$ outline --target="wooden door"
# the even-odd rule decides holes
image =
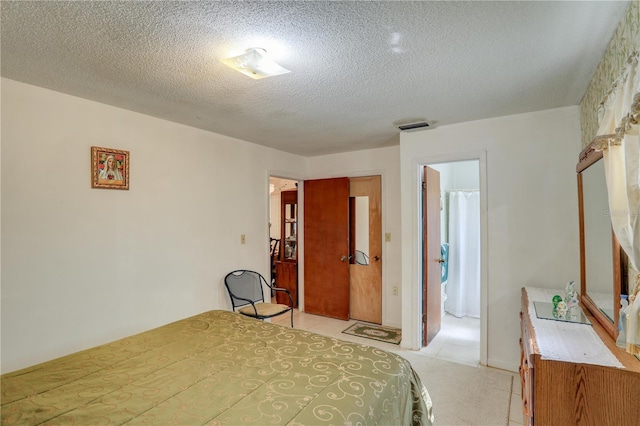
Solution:
[[[304,181],[304,296],[305,312],[345,320],[349,319],[349,244],[349,178],[339,178]]]
[[[441,324],[441,266],[440,262],[441,256],[440,215],[440,181],[439,172],[425,165],[422,188],[423,206],[423,268],[424,272],[423,283],[423,346],[427,346],[440,330]]]
[[[381,176],[367,176],[349,178],[351,207],[350,212],[350,255],[350,318],[378,324],[382,324],[382,248],[381,199]],[[356,218],[368,218],[368,222],[365,227],[367,234],[366,247],[360,247],[356,245],[357,240],[356,231],[362,232],[362,227],[355,225]],[[358,208],[363,209],[362,204],[357,203],[356,198],[365,197],[367,214],[363,215],[355,211]],[[360,260],[355,254],[355,250],[359,250],[361,257],[365,260]]]

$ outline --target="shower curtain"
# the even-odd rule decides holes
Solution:
[[[446,212],[448,227],[449,259],[449,274],[446,286],[447,298],[445,304],[445,311],[457,317],[469,316],[476,318],[480,318],[480,191],[451,191],[445,193],[448,199]]]

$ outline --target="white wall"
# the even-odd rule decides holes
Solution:
[[[580,127],[578,106],[458,124],[419,132],[402,133],[400,142],[402,223],[403,334],[411,336],[410,346],[419,347],[420,329],[420,296],[418,214],[418,165],[448,161],[457,156],[468,157],[470,153],[486,152],[488,263],[487,326],[487,360],[489,365],[516,371],[519,360],[519,328],[520,290],[523,285],[562,289],[569,280],[579,281],[579,255],[576,165],[580,148]]]
[[[402,314],[401,295],[393,295],[392,287],[401,285],[400,199],[400,179],[399,146],[314,157],[308,159],[308,175],[310,179],[315,179],[337,177],[349,177],[373,175],[382,175],[382,227],[383,239],[385,233],[391,233],[391,242],[383,241],[382,252],[382,320],[385,325],[396,327],[401,327]]]
[[[277,239],[281,239],[281,193],[277,191],[270,195],[270,237]]]
[[[250,266],[268,275],[268,175],[285,176],[297,179],[382,174],[383,233],[391,233],[391,242],[383,242],[383,324],[400,327],[413,339],[420,334],[415,296],[419,285],[417,251],[417,164],[440,162],[443,157],[485,150],[487,159],[489,245],[488,348],[489,364],[515,370],[518,360],[518,318],[520,286],[529,285],[562,288],[569,279],[579,280],[579,259],[575,165],[580,148],[577,106],[401,134],[401,146],[316,157],[304,158],[151,117],[8,80],[2,78],[1,273],[2,372],[6,372],[112,340],[214,308],[230,309],[221,278],[232,269]],[[90,145],[131,150],[131,190],[121,191],[90,188]],[[394,285],[401,285],[402,296],[392,296]],[[240,245],[239,235],[245,233],[248,244]]]
[[[304,177],[307,159],[208,132],[5,79],[2,79],[1,249],[2,273],[1,313],[2,372],[6,372],[132,334],[213,308],[230,309],[222,279],[228,271],[246,267],[268,274],[268,175],[273,169],[292,177]],[[90,146],[100,146],[131,151],[130,191],[90,188]],[[240,234],[246,234],[247,243],[240,246]]]

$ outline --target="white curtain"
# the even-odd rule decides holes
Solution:
[[[447,297],[445,304],[445,311],[457,317],[467,316],[480,318],[480,191],[453,191],[448,193],[448,219],[449,269],[446,291]]]
[[[601,106],[601,115],[596,148],[603,150],[603,155],[609,202],[610,215],[614,232],[635,271],[640,268],[640,142],[639,138],[640,98],[640,71],[638,67],[638,52],[635,52],[629,59],[621,77],[617,80]],[[640,297],[638,293],[640,289],[640,273],[630,281],[630,303],[627,309],[627,351],[634,354],[640,354]]]

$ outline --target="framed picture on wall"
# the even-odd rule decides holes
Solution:
[[[119,150],[101,147],[91,147],[92,188],[120,189],[129,190],[129,151]]]

